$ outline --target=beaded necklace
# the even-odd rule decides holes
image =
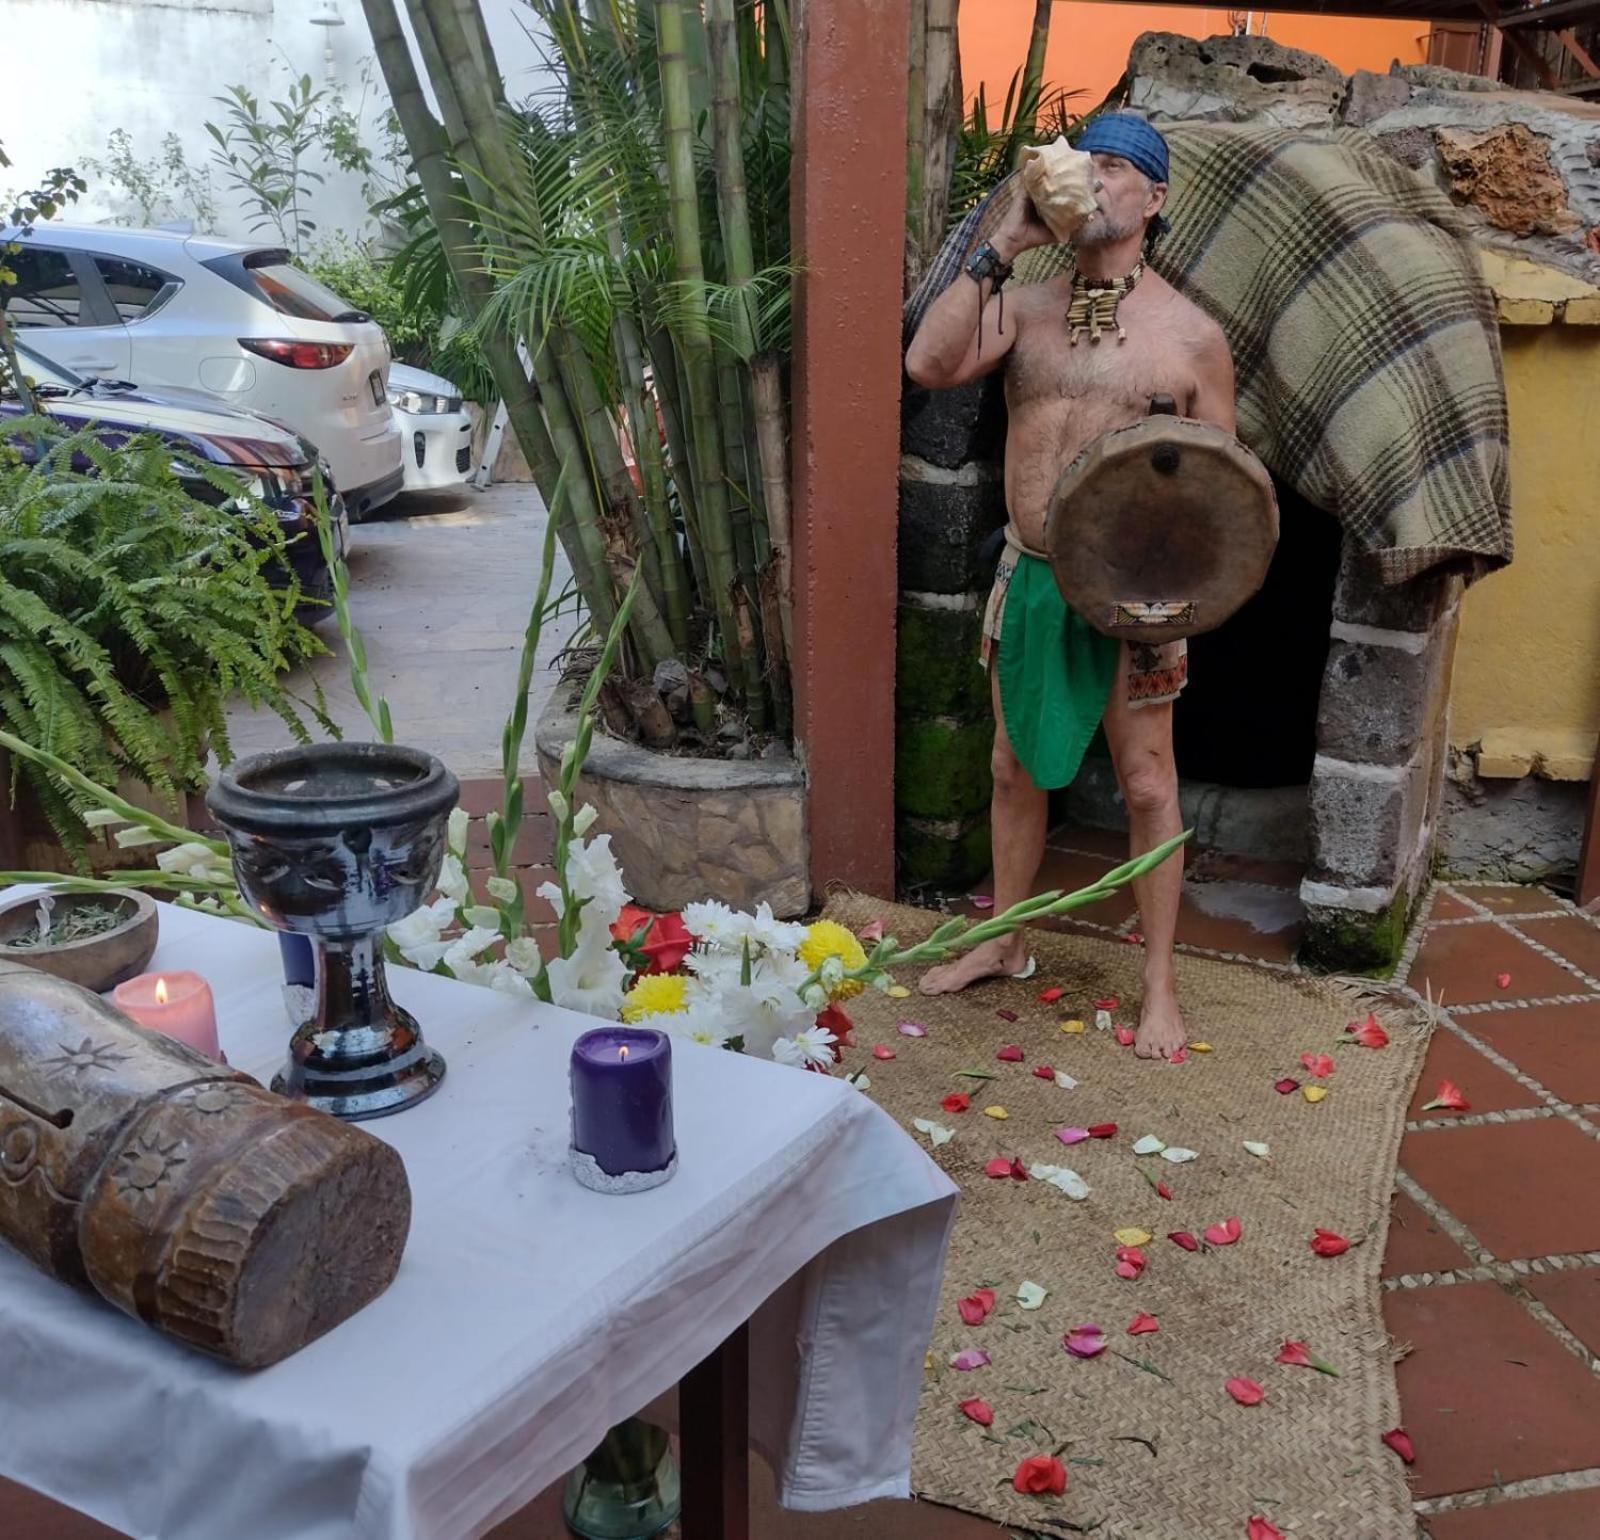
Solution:
[[[1126,276],[1112,280],[1090,280],[1080,272],[1074,273],[1070,300],[1066,315],[1070,344],[1076,346],[1083,331],[1088,329],[1090,342],[1095,345],[1101,340],[1101,331],[1115,327],[1119,343],[1126,340],[1126,331],[1118,319],[1118,308],[1122,299],[1134,288],[1144,272],[1145,264],[1142,258]]]

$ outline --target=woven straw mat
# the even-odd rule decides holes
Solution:
[[[1045,1536],[1091,1532],[1107,1540],[1237,1540],[1257,1513],[1295,1540],[1409,1540],[1416,1533],[1403,1468],[1379,1437],[1399,1422],[1392,1346],[1379,1311],[1379,1275],[1403,1116],[1427,1041],[1424,1015],[1378,1007],[1391,1043],[1378,1051],[1335,1041],[1350,1021],[1373,1006],[1352,987],[1235,964],[1180,957],[1180,990],[1191,1040],[1212,1045],[1178,1066],[1141,1060],[1094,1024],[1096,998],[1120,996],[1116,1020],[1137,1024],[1141,950],[1124,943],[1035,931],[1035,977],[987,983],[955,997],[893,999],[873,990],[846,1003],[856,1028],[842,1068],[868,1074],[871,1094],[963,1189],[916,1423],[913,1486],[919,1496]],[[827,915],[856,929],[879,917],[902,943],[927,936],[938,916],[851,895],[834,898]],[[1078,1202],[1045,1181],[988,1178],[986,1162],[1009,1156],[1075,1169],[1092,1191]],[[1069,1474],[1064,1497],[1018,1495],[1010,1481],[1023,1457],[1058,1452]],[[1273,1089],[1282,1076],[1309,1083],[1300,1054],[1329,1053],[1336,1062],[1320,1104]],[[1132,1282],[1116,1276],[1116,1229],[1148,1230],[1145,1272]],[[1171,1231],[1203,1232],[1235,1215],[1243,1227],[1237,1243],[1188,1253],[1167,1238]],[[1107,1351],[1082,1361],[1063,1351],[1063,1333],[1086,1322],[1105,1328]],[[1341,1372],[1339,1378],[1273,1361],[1285,1340],[1302,1341]],[[986,1285],[999,1303],[982,1325],[963,1325],[956,1303]],[[1199,1153],[1184,1165],[1131,1152],[1145,1134]],[[1338,1258],[1319,1258],[1308,1245],[1319,1225],[1360,1243]],[[1267,1392],[1256,1407],[1238,1406],[1223,1387],[1232,1376],[1256,1380]],[[1053,1131],[1110,1122],[1118,1133],[1065,1146]],[[949,1359],[968,1347],[988,1350],[991,1365],[959,1373]],[[1024,1279],[1049,1290],[1042,1307],[1027,1312],[1014,1297]],[[936,1149],[911,1124],[923,1116],[955,1131]],[[965,1418],[960,1402],[983,1398],[995,1411],[989,1429]],[[1125,1330],[1139,1311],[1158,1317],[1159,1333],[1129,1337]],[[1078,1079],[1074,1090],[1033,1075],[1044,1064]],[[947,1114],[940,1101],[956,1091],[971,1094],[971,1110]],[[1025,1051],[1023,1063],[996,1060],[1010,1043]],[[1060,1023],[1076,1017],[1088,1026],[1082,1036],[1063,1033]],[[1144,1174],[1165,1180],[1174,1197],[1163,1201]],[[1268,1159],[1246,1153],[1243,1140],[1267,1142]],[[926,1026],[925,1038],[899,1034],[905,1020]],[[1049,986],[1066,991],[1054,1005],[1038,1000]],[[874,1044],[893,1049],[894,1060],[874,1059]]]

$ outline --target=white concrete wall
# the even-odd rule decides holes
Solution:
[[[0,139],[14,166],[0,170],[0,194],[33,186],[48,168],[105,156],[107,136],[116,127],[128,131],[140,159],[155,157],[167,132],[177,133],[191,167],[209,166],[213,144],[203,124],[224,121],[225,108],[212,99],[237,83],[247,87],[265,102],[286,96],[290,79],[309,73],[317,86],[338,85],[352,111],[361,102],[363,66],[370,63],[373,86],[365,95],[366,143],[378,148],[377,119],[387,105],[359,0],[335,0],[345,25],[328,28],[310,23],[322,0],[0,0]],[[535,16],[520,0],[481,0],[511,99],[519,101],[549,86],[529,30],[538,31]],[[312,213],[321,236],[339,229],[353,236],[369,228],[359,180],[315,162],[329,180],[313,194]],[[88,192],[66,216],[76,223],[130,222],[137,212],[90,176]],[[210,166],[220,235],[265,238],[271,232],[250,230],[247,216],[216,166]],[[323,50],[331,46],[334,60],[331,81]]]

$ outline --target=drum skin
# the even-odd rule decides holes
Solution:
[[[1086,448],[1061,476],[1046,513],[1044,548],[1063,598],[1094,628],[1117,639],[1157,644],[1213,630],[1229,618],[1263,584],[1278,538],[1278,510],[1270,476],[1260,459],[1224,429],[1197,420],[1159,414],[1103,436]]]

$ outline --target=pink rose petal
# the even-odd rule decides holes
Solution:
[[[873,1046],[873,1056],[879,1060],[894,1060],[897,1056],[896,1051],[882,1044]]]
[[[1513,978],[1509,972],[1500,972],[1496,978],[1496,983],[1499,988],[1503,990],[1509,988]]]
[[[1124,1025],[1115,1027],[1114,1036],[1118,1044],[1125,1047],[1134,1045],[1136,1033],[1130,1028]]]
[[[981,910],[987,910],[994,908],[994,900],[992,896],[986,895],[973,895],[970,900],[974,908]]]
[[[1180,1047],[1179,1049],[1175,1050],[1168,1060],[1172,1064],[1181,1064],[1186,1062],[1188,1055],[1187,1048]]]
[[[1241,1406],[1256,1406],[1264,1399],[1266,1392],[1259,1383],[1244,1377],[1235,1377],[1225,1381],[1225,1389]]]
[[[1055,1135],[1062,1143],[1069,1146],[1088,1139],[1092,1136],[1087,1128],[1070,1127],[1055,1130]]]
[[[1144,1312],[1138,1312],[1126,1329],[1128,1335],[1136,1335],[1154,1333],[1159,1331],[1159,1322],[1155,1316]]]
[[[875,943],[884,939],[885,933],[885,924],[881,918],[870,922],[857,932],[858,939],[865,943]]]
[[[991,1178],[1003,1178],[1011,1176],[1011,1161],[1004,1157],[995,1157],[986,1164],[985,1171],[987,1176]]]
[[[991,1362],[990,1355],[981,1348],[965,1349],[952,1356],[949,1362],[953,1369],[963,1372],[968,1372],[987,1365]]]
[[[995,1056],[998,1060],[1008,1062],[1022,1062],[1025,1056],[1021,1047],[1013,1044],[1002,1047]]]
[[[1299,1082],[1290,1077],[1282,1077],[1274,1083],[1274,1089],[1280,1094],[1290,1094],[1299,1088]]]
[[[1204,1232],[1205,1241],[1213,1245],[1231,1245],[1238,1241],[1242,1232],[1241,1221],[1236,1217],[1230,1217],[1220,1224],[1210,1226]]]
[[[919,1023],[913,1022],[901,1022],[897,1029],[900,1034],[908,1037],[919,1038],[927,1036],[927,1029]]]
[[[1070,1355],[1080,1358],[1089,1358],[1100,1355],[1106,1345],[1106,1337],[1102,1328],[1095,1324],[1085,1324],[1073,1328],[1063,1337],[1063,1346]]]

